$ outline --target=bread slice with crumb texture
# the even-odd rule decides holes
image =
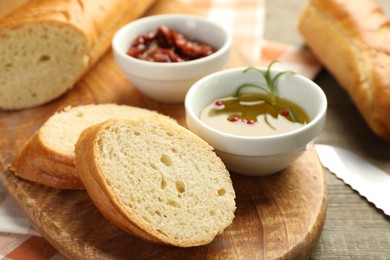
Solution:
[[[198,246],[210,243],[213,239],[232,223],[236,207],[235,202],[235,194],[229,173],[220,159],[208,144],[190,131],[179,125],[163,119],[146,117],[140,120],[128,120],[124,119],[112,120],[93,126],[83,131],[76,145],[75,151],[76,155],[75,164],[82,180],[92,200],[103,215],[113,223],[125,231],[147,241],[156,243],[167,244],[182,247]]]
[[[84,185],[79,177],[74,164],[74,147],[81,132],[88,127],[102,122],[111,118],[138,118],[147,115],[153,115],[157,117],[162,117],[166,120],[170,120],[175,121],[169,117],[147,109],[123,105],[113,104],[85,104],[87,105],[69,106],[51,116],[29,140],[25,144],[16,155],[12,162],[11,168],[16,175],[25,179],[39,183],[51,187],[61,189],[84,189]]]

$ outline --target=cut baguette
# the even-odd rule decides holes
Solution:
[[[298,19],[298,28],[309,47],[349,95],[372,131],[381,138],[390,141],[390,95],[390,76],[389,72],[390,64],[390,21],[375,0],[361,0],[357,2],[348,0],[309,0]]]
[[[55,99],[72,87],[76,82],[109,48],[113,34],[124,24],[141,16],[155,0],[32,0],[0,20],[0,109],[10,110],[27,108],[39,105]]]
[[[235,194],[229,174],[221,160],[216,155],[210,146],[200,138],[181,126],[160,118],[156,119],[146,118],[140,120],[109,120],[103,123],[91,127],[83,131],[76,145],[76,166],[89,195],[103,215],[113,223],[125,231],[147,241],[183,247],[197,246],[209,243],[233,221],[235,209]]]
[[[74,163],[74,147],[81,132],[88,127],[102,122],[110,118],[139,118],[148,115],[153,115],[157,117],[162,117],[166,120],[174,120],[168,117],[146,109],[122,105],[110,104],[90,104],[71,107],[67,107],[51,116],[31,138],[26,143],[23,148],[19,151],[12,162],[11,168],[16,175],[25,179],[40,183],[50,187],[61,189],[84,189],[84,186],[77,173]]]

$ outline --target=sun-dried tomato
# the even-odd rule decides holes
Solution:
[[[152,32],[138,36],[133,42],[127,53],[129,55],[136,58],[149,61],[162,62],[182,62],[201,58],[209,55],[216,51],[214,48],[206,44],[188,39],[183,35],[162,24],[155,32]]]

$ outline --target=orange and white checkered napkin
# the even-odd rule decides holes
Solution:
[[[221,23],[231,31],[233,35],[233,41],[239,41],[240,51],[252,64],[247,65],[267,66],[272,60],[279,60],[281,63],[274,65],[293,70],[309,78],[314,78],[320,69],[320,65],[316,59],[306,50],[299,47],[263,40],[265,16],[265,0],[182,0],[202,10],[209,18]],[[22,215],[7,195],[0,182],[0,259],[63,259],[64,257],[60,254],[45,240],[35,231],[27,220]]]
[[[270,62],[277,60],[281,62],[274,65],[276,69],[278,67],[282,69],[292,70],[309,78],[313,79],[321,68],[320,64],[308,50],[298,47],[276,42],[269,41],[263,38],[264,33],[266,12],[265,0],[181,0],[190,4],[199,9],[211,19],[220,23],[232,32],[233,40],[240,49],[240,53],[244,55],[251,64],[247,65],[268,66]]]
[[[219,23],[231,31],[235,42],[239,42],[240,50],[250,61],[258,61],[261,56],[261,48],[264,31],[265,11],[265,0],[182,0],[189,3],[204,13],[211,19]]]
[[[25,217],[24,217],[16,206],[7,195],[0,181],[0,259],[55,259],[59,260],[65,258],[44,239],[40,235],[31,225]]]

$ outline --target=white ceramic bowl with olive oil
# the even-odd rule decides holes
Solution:
[[[301,75],[273,69],[269,66],[268,68],[234,68],[211,74],[201,79],[192,85],[185,98],[186,122],[189,129],[210,144],[221,158],[230,171],[246,175],[261,176],[276,173],[286,168],[314,143],[316,137],[320,134],[324,127],[326,118],[327,100],[325,94],[317,84]],[[275,105],[277,109],[267,107],[275,96],[279,99],[298,106],[303,112],[303,122],[299,122],[295,107],[284,106],[283,102]],[[292,127],[273,133],[268,130],[262,132],[261,127],[276,129],[284,126],[278,124],[278,119],[291,121]],[[217,114],[225,118],[222,126],[210,124],[207,120],[217,120]],[[263,74],[268,70],[270,82],[275,79],[272,83],[274,91],[270,91]],[[258,136],[252,132],[253,127],[260,127]],[[245,88],[245,93],[247,100],[240,100]],[[215,107],[214,112],[204,110],[211,107]],[[248,110],[247,105],[255,105]],[[253,100],[260,97],[260,101]],[[239,95],[240,99],[236,100]]]

